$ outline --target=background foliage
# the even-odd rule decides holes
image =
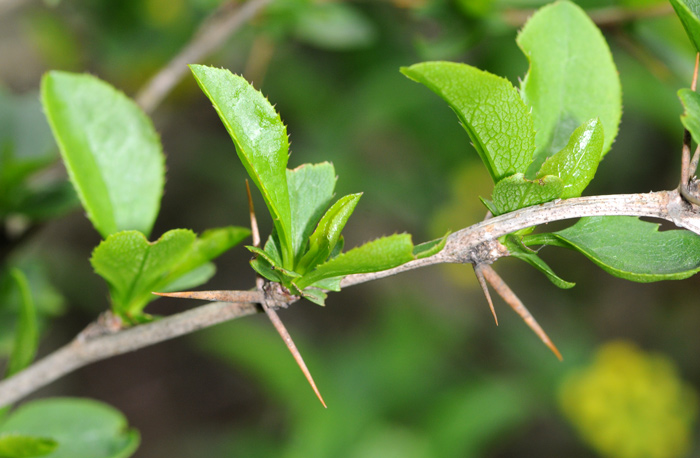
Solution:
[[[138,456],[416,456],[645,456],[674,457],[700,453],[700,442],[692,410],[679,412],[674,405],[694,406],[700,386],[698,276],[682,282],[639,284],[613,278],[572,252],[547,257],[547,248],[540,253],[563,278],[578,283],[572,290],[558,290],[536,271],[506,259],[495,266],[526,303],[565,356],[561,364],[500,301],[500,326],[496,328],[468,265],[430,268],[333,294],[324,309],[302,302],[282,314],[330,407],[322,410],[277,336],[262,316],[249,318],[90,366],[40,391],[39,395],[87,396],[106,402],[120,410],[143,437]],[[362,202],[344,230],[347,247],[381,235],[407,231],[422,241],[482,220],[484,211],[477,195],[490,196],[493,184],[450,109],[438,98],[399,73],[399,67],[430,59],[461,61],[509,78],[515,85],[529,65],[514,41],[522,12],[546,3],[535,0],[396,0],[383,2],[317,3],[300,0],[278,0],[205,63],[242,73],[275,104],[290,132],[293,163],[332,161],[339,175],[336,196],[364,191]],[[215,0],[103,0],[87,3],[30,1],[0,17],[0,194],[4,229],[0,246],[4,264],[0,284],[0,349],[9,353],[20,298],[8,266],[20,267],[28,278],[41,319],[41,354],[64,343],[108,306],[106,289],[87,259],[101,238],[78,209],[57,160],[58,154],[38,107],[40,76],[49,69],[91,72],[131,95],[189,40],[198,23],[220,3]],[[651,0],[592,0],[576,2],[594,15],[610,7],[630,10],[662,4],[669,14],[603,26],[622,80],[624,110],[620,133],[585,194],[639,192],[676,187],[682,135],[677,90],[690,84],[694,49],[668,4]],[[228,136],[192,78],[187,78],[152,116],[165,148],[168,172],[160,214],[151,232],[153,240],[172,227],[189,227],[200,234],[205,228],[247,224],[244,175]],[[634,425],[621,409],[594,410],[603,393],[624,397],[631,380],[652,372],[668,381],[652,392],[641,387],[628,402],[653,419],[670,410],[674,425],[655,434]],[[254,283],[247,250],[239,247],[217,260],[218,270],[207,289],[247,289]],[[584,412],[599,412],[596,424],[621,425],[611,445],[585,432],[590,418]],[[146,308],[149,313],[168,314],[193,305],[161,299]],[[598,379],[598,390],[580,391],[581,376]],[[659,447],[673,438],[678,443],[686,430],[688,448]],[[652,456],[625,452],[641,442],[641,450],[662,450]],[[271,222],[264,219],[262,233],[269,233]]]

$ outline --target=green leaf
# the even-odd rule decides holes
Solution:
[[[309,248],[300,261],[296,269],[302,275],[327,260],[333,251],[339,239],[347,221],[353,212],[362,194],[360,193],[345,196],[337,201],[325,214],[309,239]]]
[[[302,296],[308,300],[318,305],[325,306],[325,300],[327,297],[327,295],[323,290],[312,287],[308,287],[302,292]]]
[[[564,188],[564,184],[558,176],[549,175],[532,181],[525,178],[523,173],[518,173],[499,181],[494,188],[492,199],[495,207],[499,210],[498,214],[504,214],[522,208],[547,202],[560,197]]]
[[[48,455],[55,450],[58,444],[52,439],[40,437],[9,433],[5,433],[0,436],[0,458],[30,458]]]
[[[413,249],[413,254],[416,259],[420,259],[429,257],[434,255],[441,251],[444,247],[451,232],[449,230],[442,238],[426,242],[416,245]]]
[[[690,132],[693,139],[697,144],[700,144],[700,94],[686,88],[678,91],[678,95],[684,107],[684,113],[681,117],[681,120],[685,128]]]
[[[510,255],[527,263],[544,273],[551,282],[558,287],[564,289],[568,289],[574,287],[575,283],[566,281],[561,278],[532,250],[523,245],[523,244],[517,236],[511,235],[507,235],[503,240],[504,245],[508,248]]]
[[[680,19],[685,29],[688,36],[698,52],[700,52],[700,4],[698,4],[697,0],[670,0],[673,7],[676,13]]]
[[[545,159],[564,148],[572,132],[583,123],[593,118],[600,118],[605,134],[603,156],[609,150],[617,134],[621,115],[621,89],[618,74],[609,49],[601,32],[579,6],[567,1],[559,1],[541,8],[526,24],[517,38],[517,43],[530,61],[530,68],[521,86],[521,93],[524,101],[532,109],[537,147],[533,156],[534,161],[527,174],[528,178],[534,176]]]
[[[283,266],[289,269],[293,268],[294,256],[294,245],[292,237],[292,222],[286,171],[289,144],[286,129],[278,114],[264,96],[250,85],[244,78],[234,75],[229,71],[200,65],[190,65],[191,70],[201,89],[211,101],[236,146],[237,154],[252,180],[261,193],[271,215],[275,229],[281,243]]]
[[[138,230],[149,235],[158,212],[164,184],[164,158],[159,139],[151,121],[129,98],[106,83],[93,76],[54,71],[44,76],[41,87],[42,100],[46,114],[61,152],[70,178],[93,225],[103,237],[124,230]]]
[[[21,303],[13,347],[6,371],[6,377],[9,377],[19,372],[31,364],[35,357],[38,345],[39,337],[37,323],[36,309],[27,277],[20,269],[12,268],[11,274],[20,291]]]
[[[444,99],[455,111],[494,181],[498,182],[505,177],[517,173],[524,173],[530,164],[534,147],[535,136],[532,117],[517,91],[508,80],[464,64],[445,62],[426,62],[402,68],[401,72],[411,79],[424,85]]]
[[[117,314],[130,320],[140,316],[144,307],[156,297],[150,293],[158,291],[167,285],[170,272],[174,270],[193,248],[196,237],[192,230],[176,229],[166,232],[157,242],[149,243],[142,233],[135,231],[126,231],[111,235],[94,250],[90,261],[96,272],[106,280],[109,284],[113,310]]]
[[[602,124],[598,119],[592,119],[578,127],[572,134],[567,145],[560,151],[547,159],[538,173],[538,178],[550,175],[560,177],[564,185],[563,191],[560,197],[564,199],[580,196],[583,191],[593,178],[599,163],[602,158],[601,154],[603,149],[604,139]]]
[[[574,226],[552,234],[586,256],[592,261],[614,276],[638,282],[648,282],[689,278],[700,270],[700,236],[686,230],[670,230],[658,232],[659,225],[655,223],[645,222],[634,217],[622,216],[608,216],[582,218]]]
[[[368,243],[341,254],[318,267],[313,271],[294,281],[295,285],[301,290],[321,280],[328,278],[345,276],[350,274],[375,272],[389,269],[413,260],[413,246],[410,234],[397,234],[381,238]]]
[[[50,438],[58,443],[58,447],[51,453],[43,456],[47,458],[125,458],[133,455],[139,444],[140,439],[137,431],[128,427],[127,421],[121,413],[110,406],[93,400],[73,398],[54,398],[33,401],[23,405],[13,412],[7,421],[0,425],[0,434],[14,434]]]
[[[333,165],[327,162],[317,164],[305,164],[292,170],[287,170],[287,178],[292,219],[292,235],[295,257],[297,263],[302,256],[308,240],[331,201],[337,180]]]

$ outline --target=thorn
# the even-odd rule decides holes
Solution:
[[[691,90],[694,91],[696,90],[698,77],[698,72],[700,61],[700,53],[696,53],[696,57],[694,71],[693,78],[691,84]]]
[[[263,293],[256,291],[241,291],[223,290],[221,291],[199,291],[177,292],[167,293],[153,292],[152,294],[164,297],[168,297],[193,299],[224,302],[237,303],[243,303],[247,302],[254,303],[262,303],[264,297]]]
[[[271,308],[263,304],[263,308],[268,317],[284,341],[307,380],[320,401],[324,408],[328,408],[322,397],[300,353],[294,343],[289,333],[276,312]]]
[[[495,322],[498,327],[498,320],[494,306],[489,292],[488,287],[484,278],[482,270],[482,264],[474,264],[473,266],[474,272],[480,285],[485,296],[487,300],[495,321]]]
[[[508,286],[494,270],[490,265],[480,265],[482,272],[486,280],[494,289],[513,309],[518,314],[543,342],[555,355],[561,362],[563,359],[561,354],[537,322],[524,305]]]
[[[254,206],[251,192],[248,180],[246,178],[246,189],[247,193],[251,225],[251,230],[253,245],[255,247],[260,247],[260,238],[259,231],[255,214]]]

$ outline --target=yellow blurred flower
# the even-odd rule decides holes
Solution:
[[[592,364],[569,375],[561,386],[560,405],[565,414],[578,431],[582,438],[603,456],[614,458],[675,458],[684,456],[690,451],[693,426],[698,410],[697,395],[693,389],[681,380],[672,361],[660,354],[646,353],[630,343],[619,341],[608,343],[600,348]]]

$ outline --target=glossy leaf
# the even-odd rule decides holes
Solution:
[[[559,177],[550,175],[534,180],[527,180],[522,173],[519,173],[499,181],[494,188],[492,199],[493,204],[498,210],[498,214],[504,214],[522,208],[547,202],[560,197],[564,188],[564,183]]]
[[[423,84],[446,101],[455,111],[494,181],[498,182],[505,177],[517,173],[524,173],[530,164],[534,147],[535,136],[532,117],[517,91],[508,80],[464,64],[445,62],[426,62],[402,68],[402,73],[413,80]]]
[[[45,456],[49,454],[55,450],[58,444],[53,440],[48,438],[8,433],[0,435],[0,458],[29,458]]]
[[[559,1],[541,8],[528,21],[517,38],[517,43],[530,61],[530,68],[521,85],[521,93],[524,101],[532,109],[537,147],[533,156],[534,161],[526,176],[533,177],[545,159],[564,148],[573,131],[583,123],[593,118],[600,118],[605,134],[603,156],[609,150],[617,134],[621,115],[621,89],[618,74],[609,49],[601,32],[579,6],[567,1]]]
[[[539,257],[536,252],[524,246],[517,236],[512,235],[508,235],[503,238],[502,242],[508,249],[511,256],[526,262],[540,271],[556,286],[563,289],[568,289],[574,287],[575,283],[569,282],[564,280],[557,275],[546,262]]]
[[[15,333],[15,337],[12,350],[6,371],[6,377],[9,377],[29,366],[35,357],[38,345],[39,337],[36,310],[29,283],[27,276],[20,270],[15,268],[11,270],[11,274],[20,292],[21,302]]]
[[[281,242],[283,264],[287,268],[293,268],[294,256],[291,213],[286,169],[289,144],[286,129],[279,116],[272,106],[263,95],[252,87],[244,78],[234,75],[229,71],[200,65],[191,65],[190,67],[200,87],[210,100],[235,144],[238,156],[252,180],[261,193],[271,215],[275,230]]]
[[[329,205],[332,198],[337,178],[332,164],[326,162],[317,164],[305,164],[292,170],[287,170],[287,178],[292,219],[292,236],[296,262],[300,260],[309,237],[313,232],[319,221]]]
[[[91,222],[103,237],[124,230],[138,230],[149,235],[158,212],[164,184],[164,157],[158,136],[150,120],[133,101],[106,83],[90,75],[53,71],[44,76],[41,87],[42,103],[72,182]]]
[[[310,237],[308,250],[303,256],[295,270],[302,275],[327,260],[333,251],[349,218],[353,212],[362,194],[353,194],[345,196],[337,201],[325,214],[318,224],[316,229]]]
[[[581,196],[581,194],[593,178],[602,157],[601,155],[604,144],[604,138],[602,124],[598,119],[592,119],[578,127],[572,134],[567,145],[560,151],[547,159],[538,173],[538,177],[544,177],[548,175],[557,176],[562,180],[564,187],[560,198],[564,199]]]
[[[681,120],[685,128],[690,132],[693,139],[697,144],[700,144],[700,94],[686,88],[678,91],[678,95],[684,107],[684,114],[681,116]]]
[[[53,452],[43,456],[47,458],[125,458],[131,456],[138,447],[140,439],[137,431],[129,427],[124,415],[110,406],[93,400],[74,398],[49,398],[30,402],[21,406],[9,416],[6,422],[0,424],[0,434],[13,434],[49,438],[59,444]]]
[[[344,276],[356,273],[363,273],[376,272],[392,268],[405,263],[413,259],[413,246],[410,234],[398,234],[378,239],[341,254],[318,267],[294,282],[297,286],[301,290],[323,279]]]
[[[659,225],[655,223],[645,222],[633,217],[621,216],[583,218],[573,226],[552,234],[586,256],[592,261],[614,276],[638,282],[648,282],[681,279],[689,277],[700,271],[700,236],[686,230],[670,230],[658,232]]]
[[[680,19],[684,27],[689,38],[699,53],[700,51],[700,4],[695,0],[670,0],[671,3],[676,13]]]

